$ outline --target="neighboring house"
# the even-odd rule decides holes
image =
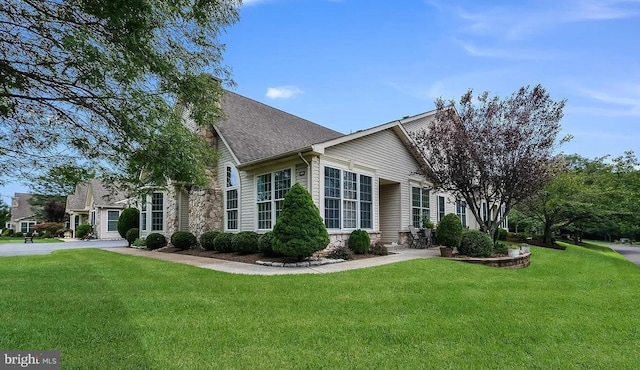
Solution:
[[[70,217],[70,227],[74,237],[77,226],[81,224],[87,224],[91,225],[97,239],[108,239],[121,238],[117,230],[117,224],[121,211],[128,206],[130,202],[128,198],[122,194],[116,189],[107,188],[103,182],[97,179],[92,179],[85,183],[76,184],[75,192],[67,197],[66,210]]]
[[[226,90],[220,104],[226,118],[211,127],[199,129],[199,133],[218,151],[219,158],[212,172],[210,186],[199,188],[181,185],[170,185],[165,192],[157,192],[148,196],[141,212],[141,236],[157,231],[169,236],[177,230],[189,230],[197,236],[206,231],[217,230],[232,232],[248,231],[265,232],[272,229],[281,210],[285,193],[296,182],[302,184],[310,193],[324,220],[332,241],[346,239],[354,229],[363,229],[369,232],[373,240],[379,239],[386,243],[406,241],[410,223],[420,227],[422,215],[427,213],[430,220],[436,223],[447,213],[457,213],[466,227],[476,229],[478,225],[465,203],[457,200],[448,194],[434,191],[432,182],[415,173],[424,157],[412,149],[409,133],[424,127],[435,116],[435,110],[345,135]],[[194,123],[184,111],[185,125],[196,131]]]
[[[36,213],[37,207],[33,207],[28,201],[32,198],[32,194],[24,193],[15,193],[10,206],[10,221],[4,226],[9,229],[12,229],[16,232],[21,232],[25,234],[33,232],[33,226],[39,222],[36,219]]]

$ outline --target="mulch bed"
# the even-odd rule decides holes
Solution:
[[[188,255],[226,260],[244,263],[254,264],[258,261],[292,263],[298,260],[294,257],[270,257],[266,256],[261,253],[257,253],[245,255],[240,255],[236,253],[222,253],[215,251],[208,251],[200,248],[196,249],[182,250],[171,247],[160,249],[159,252],[170,253],[174,253]],[[356,260],[379,257],[378,255],[368,254],[354,254],[352,260]]]

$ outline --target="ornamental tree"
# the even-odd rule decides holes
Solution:
[[[299,259],[310,256],[316,251],[324,249],[328,244],[330,240],[325,226],[318,209],[314,204],[310,194],[301,184],[295,183],[286,194],[284,200],[281,214],[279,216],[273,229],[272,246],[274,252],[289,256],[295,256]]]
[[[456,102],[452,100],[446,102],[440,98],[435,101],[437,111],[434,120],[428,124],[427,129],[412,133],[416,148],[423,154],[427,164],[418,171],[435,182],[438,188],[451,192],[457,199],[465,200],[481,229],[494,235],[499,225],[508,215],[513,206],[539,191],[555,174],[559,157],[554,153],[558,146],[570,138],[558,139],[565,100],[553,101],[544,88],[538,84],[532,89],[528,86],[521,88],[510,96],[502,99],[485,92],[475,97],[471,89]],[[487,212],[483,212],[482,202],[486,202]]]
[[[202,183],[210,155],[202,155],[202,138],[192,134],[188,139],[178,125],[181,112],[175,108],[178,98],[183,106],[189,107],[194,120],[200,126],[212,124],[221,114],[218,102],[221,92],[220,82],[208,76],[214,75],[227,84],[231,84],[229,69],[221,64],[224,45],[218,40],[224,29],[238,20],[239,0],[175,0],[170,2],[143,0],[62,0],[56,1],[4,0],[0,6],[0,172],[3,176],[0,182],[33,173],[34,169],[47,168],[66,163],[77,163],[111,172],[126,174],[135,181],[144,165],[151,183],[161,183],[166,176],[182,182]],[[148,144],[158,137],[170,136],[175,132],[192,144],[178,150],[151,148],[151,153],[146,153]],[[180,169],[177,179],[163,163]],[[147,157],[156,159],[141,164]]]

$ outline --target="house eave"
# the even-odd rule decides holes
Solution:
[[[237,168],[244,171],[250,171],[253,169],[261,167],[265,163],[272,163],[283,160],[288,159],[292,157],[298,158],[298,154],[315,155],[320,155],[324,152],[316,152],[314,149],[315,145],[305,147],[278,154],[270,157],[262,158],[244,163],[238,165]]]

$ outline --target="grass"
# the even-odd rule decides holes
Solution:
[[[0,244],[19,243],[24,243],[25,241],[24,237],[0,237]],[[56,243],[63,242],[63,240],[56,238],[33,238],[33,243]]]
[[[566,252],[532,247],[532,266],[523,270],[503,270],[439,259],[417,260],[366,269],[321,275],[249,276],[229,274],[140,257],[125,256],[102,250],[66,250],[43,256],[0,258],[0,348],[8,350],[47,349],[62,350],[62,368],[159,369],[223,368],[227,369],[408,368],[460,369],[479,368],[637,369],[640,350],[640,293],[640,269],[608,249],[568,246]]]

